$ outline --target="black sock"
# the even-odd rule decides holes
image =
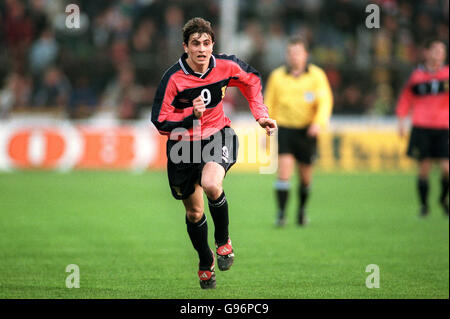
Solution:
[[[278,208],[278,213],[280,214],[279,218],[283,218],[285,214],[285,210],[289,195],[289,189],[290,187],[289,182],[285,181],[280,181],[279,179],[275,185],[276,193]]]
[[[417,186],[418,188],[420,202],[422,206],[423,207],[427,208],[428,206],[428,200],[429,184],[428,179],[419,178]]]
[[[200,269],[209,270],[210,267],[213,261],[213,258],[208,243],[208,229],[206,220],[206,216],[204,213],[199,222],[195,223],[191,223],[186,216],[187,231],[196,252],[197,250],[200,261]]]
[[[308,198],[309,198],[310,186],[305,184],[301,183],[299,190],[299,210],[302,211],[305,209]]]
[[[222,192],[218,199],[214,200],[208,199],[208,204],[211,215],[214,223],[215,229],[214,237],[216,243],[220,246],[226,244],[228,240],[229,235],[228,230],[229,221],[228,210],[228,203],[224,192]]]
[[[441,181],[441,190],[440,201],[441,203],[444,202],[448,194],[449,190],[449,177],[447,176],[442,176]]]

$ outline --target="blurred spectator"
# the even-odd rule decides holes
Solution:
[[[362,93],[360,89],[357,85],[351,85],[344,89],[343,96],[341,101],[341,105],[340,114],[353,114],[360,115],[365,113],[365,109],[363,101],[363,97]]]
[[[392,113],[392,106],[394,102],[393,91],[391,87],[387,84],[381,84],[377,86],[376,93],[376,99],[372,106],[368,112],[368,114],[372,115],[376,115],[380,116]]]
[[[38,83],[33,99],[33,105],[37,107],[56,108],[65,109],[67,108],[71,92],[71,86],[69,81],[62,71],[56,66],[53,66],[46,70],[41,83]]]
[[[135,119],[139,118],[141,107],[141,103],[144,93],[143,88],[135,83],[135,73],[131,66],[127,65],[124,65],[120,67],[117,77],[109,83],[102,97],[102,101],[101,103],[103,112],[113,112],[117,118],[124,120],[131,119]]]
[[[32,40],[35,31],[32,19],[26,14],[25,5],[19,0],[6,0],[5,5],[5,17],[3,27],[3,31],[5,39],[5,44],[13,63],[20,64],[24,57]]]
[[[32,87],[32,82],[30,78],[21,74],[17,73],[11,73],[6,78],[6,82],[4,86],[0,91],[0,119],[6,118],[11,110],[25,107],[30,104]]]
[[[236,36],[236,48],[234,53],[242,60],[247,61],[254,53],[257,42],[261,42],[260,37],[261,39],[262,33],[262,28],[258,21],[249,20],[245,22],[245,26]]]
[[[183,39],[182,36],[182,28],[185,22],[183,12],[179,6],[175,5],[170,5],[167,9],[165,13],[165,26],[164,35],[166,43],[166,51],[165,60],[167,64],[175,63],[181,55]]]
[[[72,93],[70,97],[69,106],[67,111],[69,118],[74,119],[78,119],[87,118],[91,116],[96,110],[97,100],[93,90],[90,85],[88,77],[86,75],[78,76],[75,82]]]
[[[143,85],[146,85],[150,83],[156,85],[160,78],[160,68],[158,64],[158,56],[156,44],[156,27],[151,19],[146,19],[141,22],[131,38],[131,60],[134,65],[136,76],[136,82]]]
[[[268,35],[266,39],[266,42],[264,58],[265,69],[273,70],[285,62],[285,49],[287,45],[287,37],[282,26],[280,22],[276,21],[271,23],[270,22]]]
[[[97,17],[95,17],[93,25],[92,35],[93,39],[93,43],[96,47],[103,48],[107,46],[110,40],[112,33],[112,29],[108,23],[108,18],[109,8],[99,13]]]
[[[113,38],[117,39],[126,40],[130,36],[132,25],[132,18],[133,14],[132,5],[129,0],[123,0],[118,2],[115,6],[110,7],[107,11],[106,16],[106,22],[108,27],[112,32]]]
[[[263,23],[268,23],[278,16],[279,16],[279,11],[280,13],[282,7],[278,1],[274,0],[261,0],[254,8]]]
[[[113,65],[118,66],[123,65],[121,64],[129,63],[129,51],[130,49],[126,40],[124,39],[116,39],[112,44],[110,50],[110,58],[113,64]]]
[[[46,1],[44,0],[29,0],[30,8],[30,16],[33,22],[33,24],[35,29],[35,33],[36,35],[40,35],[43,30],[45,29],[49,22],[47,16],[45,9]]]
[[[433,22],[432,17],[424,12],[419,12],[416,18],[415,28],[421,32],[415,32],[416,38],[417,43],[422,43],[428,39],[434,37]]]
[[[58,54],[59,47],[50,28],[45,28],[41,35],[33,44],[30,51],[29,62],[31,72],[35,75],[39,75],[47,68],[51,65],[54,64]]]
[[[236,50],[233,52],[224,52],[227,54],[235,54],[239,58],[249,64],[260,72],[269,72],[269,70],[265,68],[264,61],[264,54],[265,56],[264,47],[265,43],[264,39],[264,35],[261,23],[256,20],[252,20],[247,22],[246,21],[245,29],[237,35],[236,40]]]

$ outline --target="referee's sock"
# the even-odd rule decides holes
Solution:
[[[209,269],[213,261],[213,257],[208,243],[208,229],[206,217],[204,213],[202,217],[197,223],[191,223],[186,216],[187,231],[188,233],[194,248],[197,252],[200,260],[200,269]]]
[[[299,190],[299,211],[303,211],[305,208],[309,197],[310,191],[310,187],[309,183],[308,185],[301,183]]]
[[[288,181],[278,180],[275,184],[276,195],[277,199],[279,219],[284,218],[286,205],[288,200],[290,187],[290,183]]]
[[[423,178],[419,177],[418,180],[417,186],[419,195],[420,202],[423,209],[428,209],[428,200],[429,186],[429,182],[427,178]]]
[[[214,237],[216,243],[220,246],[226,244],[228,240],[229,235],[228,228],[229,223],[228,204],[224,191],[223,191],[221,195],[215,200],[208,199],[208,204],[211,215],[214,223],[215,229]]]

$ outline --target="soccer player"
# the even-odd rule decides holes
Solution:
[[[183,26],[183,47],[185,52],[175,64],[167,70],[163,76],[156,93],[152,110],[151,120],[161,134],[168,135],[167,146],[168,162],[167,166],[169,183],[174,198],[183,202],[186,213],[187,231],[193,246],[199,257],[199,269],[198,274],[201,288],[206,289],[216,287],[215,270],[215,256],[208,244],[208,226],[204,210],[203,191],[206,194],[211,215],[215,228],[214,234],[218,266],[221,271],[228,270],[233,263],[234,254],[228,230],[229,219],[228,204],[222,183],[226,173],[237,160],[238,142],[234,131],[230,126],[230,119],[224,114],[222,101],[228,86],[238,87],[247,100],[252,114],[261,127],[270,135],[276,130],[276,122],[269,118],[267,108],[263,102],[261,79],[257,71],[234,56],[213,54],[215,38],[211,23],[201,18],[193,18]]]
[[[441,41],[431,40],[426,43],[424,53],[424,64],[419,65],[412,73],[399,98],[396,111],[399,121],[399,133],[402,138],[406,135],[406,125],[405,120],[409,113],[412,112],[412,126],[407,155],[418,161],[418,171],[417,188],[420,201],[420,216],[425,218],[429,213],[428,195],[429,191],[429,176],[432,164],[435,160],[439,163],[441,172],[441,190],[439,202],[443,209],[446,216],[448,216],[449,166],[449,66],[445,65],[446,55],[446,45]]]
[[[276,120],[279,127],[278,132],[278,178],[275,187],[278,209],[276,222],[278,226],[285,226],[286,206],[290,189],[290,180],[294,167],[298,163],[300,185],[298,190],[299,204],[297,215],[297,221],[300,226],[306,225],[306,207],[312,181],[312,172],[316,151],[317,138],[321,129],[327,125],[331,114],[333,101],[331,89],[326,75],[322,69],[315,65],[307,62],[308,58],[308,46],[306,40],[300,37],[292,37],[288,43],[286,54],[287,65],[275,69],[270,75],[265,92],[265,101],[269,108],[270,117]]]

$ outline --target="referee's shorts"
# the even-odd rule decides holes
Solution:
[[[287,154],[291,154],[295,157],[298,162],[305,164],[311,164],[315,161],[317,150],[317,137],[312,137],[307,134],[308,127],[299,129],[294,128],[278,127],[278,155]]]
[[[411,131],[409,143],[407,151],[408,156],[420,161],[427,158],[436,159],[449,159],[449,129],[437,129],[425,128],[417,127],[413,126]]]
[[[169,183],[173,197],[178,200],[187,199],[195,190],[195,184],[201,185],[201,176],[203,168],[207,162],[216,162],[225,169],[225,173],[236,163],[237,159],[239,143],[238,138],[234,130],[227,126],[221,130],[205,139],[197,141],[180,141],[168,140],[166,147],[168,161],[167,168]]]

